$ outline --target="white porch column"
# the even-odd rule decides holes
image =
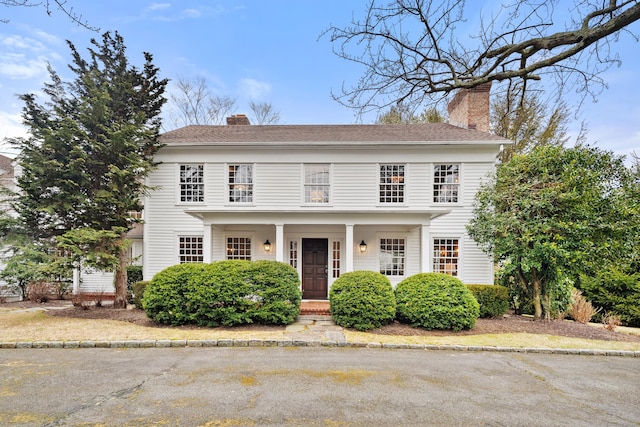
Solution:
[[[354,224],[345,224],[345,245],[346,259],[345,272],[350,272],[354,271],[354,249],[353,234]]]
[[[213,261],[212,256],[212,226],[209,224],[203,224],[203,263],[210,263]]]
[[[285,261],[285,252],[284,229],[284,224],[275,224],[276,230],[275,247],[276,253],[276,261],[283,262]]]
[[[431,247],[430,243],[429,226],[424,223],[421,228],[421,267],[420,272],[431,272],[432,268],[432,264],[429,262],[430,258],[430,253]]]

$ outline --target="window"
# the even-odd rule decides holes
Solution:
[[[405,238],[380,238],[380,273],[389,276],[403,276],[405,269]]]
[[[380,165],[379,197],[380,203],[404,203],[404,183],[405,165]]]
[[[445,273],[454,276],[458,276],[458,258],[459,254],[458,249],[459,248],[458,239],[443,238],[439,239],[434,239],[433,258],[434,262],[433,269],[434,272]]]
[[[180,167],[180,202],[191,203],[199,203],[204,202],[204,166],[201,164],[182,164]]]
[[[251,237],[227,237],[227,259],[247,260],[251,260]]]
[[[289,244],[289,262],[290,264],[293,268],[297,269],[298,265],[298,241],[290,241]]]
[[[253,165],[247,164],[228,165],[228,180],[229,202],[236,203],[249,203],[253,202]]]
[[[326,164],[320,164],[314,165],[308,164],[304,166],[304,183],[305,203],[312,204],[325,204],[329,203],[330,193],[330,167]]]
[[[437,165],[434,165],[434,185],[433,189],[434,203],[454,203],[458,202],[459,188],[459,165],[451,164],[441,164]]]
[[[332,241],[332,278],[340,278],[340,260],[341,256],[340,241]]]
[[[200,236],[183,236],[179,238],[179,263],[201,263],[204,261],[203,256],[203,238]]]

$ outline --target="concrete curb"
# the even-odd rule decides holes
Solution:
[[[0,349],[74,349],[97,348],[169,348],[192,347],[196,348],[209,347],[330,347],[353,348],[401,349],[437,351],[484,352],[505,352],[528,353],[572,355],[599,356],[640,357],[640,351],[617,350],[579,349],[507,347],[483,346],[440,345],[373,342],[369,343],[328,341],[297,339],[284,339],[280,340],[272,339],[211,339],[209,340],[125,340],[103,341],[68,341],[0,342]]]

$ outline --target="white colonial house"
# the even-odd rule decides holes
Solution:
[[[165,145],[155,157],[161,164],[148,178],[148,185],[155,188],[145,199],[145,225],[143,245],[143,274],[146,281],[168,266],[189,262],[209,262],[227,259],[274,260],[290,263],[301,276],[303,299],[327,299],[331,284],[342,274],[356,270],[380,271],[394,283],[419,272],[442,272],[459,277],[464,283],[493,284],[493,262],[466,233],[465,227],[472,215],[474,196],[483,180],[494,171],[496,158],[506,140],[489,133],[489,87],[460,92],[449,106],[450,123],[386,125],[278,125],[254,126],[242,115],[229,117],[227,126],[187,126],[161,135]]]

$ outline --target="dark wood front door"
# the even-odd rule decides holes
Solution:
[[[327,272],[328,266],[328,239],[303,239],[302,243],[303,249],[303,274],[302,281],[303,299],[327,299],[328,283],[328,276]]]

